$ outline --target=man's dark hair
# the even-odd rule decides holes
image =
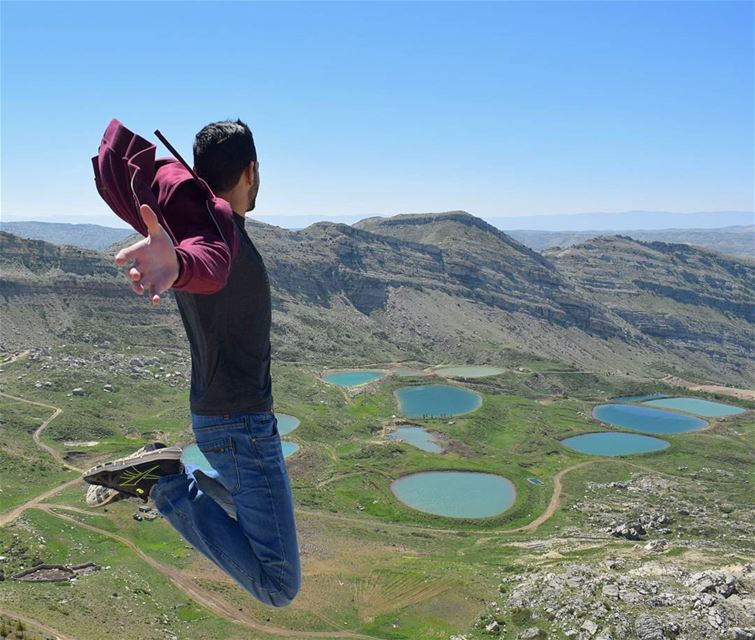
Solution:
[[[205,180],[215,193],[227,191],[236,185],[244,170],[251,161],[256,161],[257,156],[252,133],[248,126],[240,120],[233,121],[227,120],[209,124],[197,133],[193,148],[195,170],[200,177]]]

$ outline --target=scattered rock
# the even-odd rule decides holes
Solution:
[[[590,636],[592,636],[597,632],[598,628],[597,624],[591,620],[585,620],[581,628],[583,630]]]
[[[492,635],[499,635],[501,631],[500,625],[497,621],[493,621],[485,626],[485,633]]]
[[[669,545],[668,541],[664,539],[656,539],[648,542],[643,548],[647,551],[658,553],[662,552],[668,549]]]
[[[664,640],[663,622],[657,617],[652,615],[642,614],[636,618],[634,625],[637,636],[639,640]]]

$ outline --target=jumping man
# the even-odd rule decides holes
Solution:
[[[251,130],[241,121],[221,121],[206,126],[195,136],[193,169],[172,159],[154,160],[155,147],[114,120],[107,129],[94,164],[97,189],[112,209],[146,237],[119,252],[115,264],[128,267],[127,276],[136,295],[147,291],[155,305],[166,290],[173,289],[190,346],[192,361],[190,403],[192,426],[197,445],[213,468],[205,471],[181,460],[181,448],[168,446],[145,451],[93,468],[85,474],[85,481],[134,496],[153,499],[157,509],[182,536],[260,601],[276,607],[287,606],[299,592],[301,575],[291,490],[274,413],[270,367],[271,293],[264,261],[245,230],[245,213],[254,209],[259,185],[259,164]]]

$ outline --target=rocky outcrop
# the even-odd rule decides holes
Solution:
[[[644,243],[625,236],[596,238],[580,245],[545,252],[561,272],[573,282],[577,288],[608,308],[643,334],[655,340],[662,340],[663,347],[679,355],[693,367],[701,366],[707,368],[703,361],[715,362],[717,367],[734,368],[744,377],[752,377],[755,339],[755,264],[750,261],[734,258],[687,245],[656,242]]]

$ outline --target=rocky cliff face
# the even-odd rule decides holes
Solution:
[[[152,338],[176,341],[181,326],[173,302],[170,298],[160,307],[152,309],[146,299],[135,296],[125,284],[124,277],[111,259],[95,251],[68,246],[57,246],[42,241],[22,239],[0,231],[0,350],[9,351],[15,349],[49,344],[56,340],[87,342],[124,339],[127,335],[139,345]],[[138,330],[129,332],[128,327]]]
[[[643,243],[623,236],[597,238],[581,245],[545,252],[559,270],[587,295],[669,350],[680,354],[692,367],[704,358],[717,363],[722,367],[732,368],[744,377],[752,379],[753,371],[751,367],[755,337],[755,266],[750,262],[682,244],[670,244],[658,242]]]
[[[322,222],[296,232],[249,220],[246,229],[267,263],[273,291],[273,348],[277,358],[343,365],[411,358],[429,361],[499,362],[503,351],[512,349],[599,371],[657,372],[670,370],[738,383],[748,376],[747,359],[752,356],[753,267],[748,263],[681,245],[645,244],[622,238],[600,239],[542,256],[483,221],[463,212],[366,219],[353,226]],[[0,287],[5,322],[1,346],[6,349],[40,343],[41,338],[121,334],[123,326],[138,325],[149,339],[184,343],[180,323],[170,298],[158,310],[132,294],[110,258],[94,252],[24,240],[3,233],[2,281]]]
[[[523,313],[566,327],[577,327],[591,334],[606,337],[620,334],[623,330],[605,314],[602,308],[577,293],[549,261],[482,220],[462,211],[434,215],[401,215],[390,218],[370,218],[354,225],[355,229],[370,231],[361,241],[376,242],[390,250],[383,255],[379,265],[385,272],[399,269],[409,276],[408,287],[420,279],[423,287],[470,300],[505,311]],[[417,252],[432,258],[431,262],[416,260]],[[352,229],[344,225],[337,226]]]

